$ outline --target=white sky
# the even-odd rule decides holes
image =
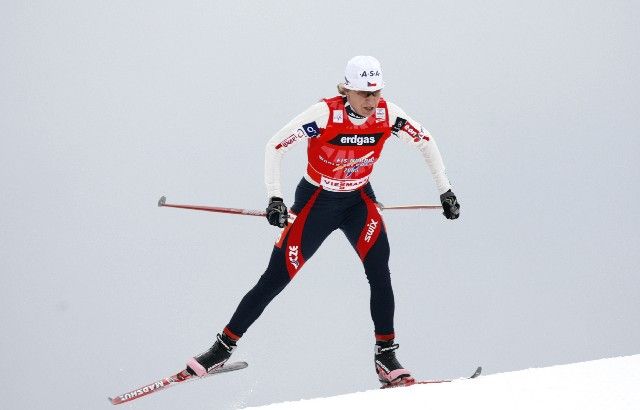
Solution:
[[[640,195],[640,107],[640,3],[629,1],[442,2],[438,1],[386,2],[373,0],[344,2],[245,2],[5,1],[0,4],[0,226],[1,311],[0,360],[6,408],[106,409],[107,397],[180,370],[187,358],[207,348],[264,269],[277,231],[258,218],[156,208],[157,199],[165,193],[171,201],[258,209],[266,206],[263,182],[263,148],[268,138],[291,118],[322,97],[333,96],[347,60],[355,54],[374,54],[382,63],[387,83],[384,95],[423,123],[437,140],[462,207],[461,219],[449,222],[437,213],[401,212],[387,214],[400,360],[420,377],[453,377],[481,364],[490,373],[637,353],[640,345],[640,281],[638,277],[640,216],[636,203]],[[341,234],[333,235],[245,336],[234,358],[250,361],[250,367],[234,376],[174,390],[135,404],[136,409],[192,408],[221,409],[361,391],[375,387],[367,284],[357,257]],[[436,189],[417,151],[390,140],[371,180],[378,197],[385,205],[437,201]],[[305,149],[297,149],[285,157],[283,183],[288,203],[304,169]]]

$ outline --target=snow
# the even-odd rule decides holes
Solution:
[[[480,408],[493,410],[562,409],[598,410],[607,409],[640,409],[640,354],[585,362],[482,376],[472,380],[462,379],[442,384],[416,385],[409,387],[384,390],[375,390],[332,397],[281,403],[251,408],[272,410],[361,409],[447,409],[451,410]]]

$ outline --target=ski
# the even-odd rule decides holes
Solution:
[[[427,380],[420,381],[413,378],[409,378],[405,379],[402,379],[395,383],[385,384],[380,388],[382,389],[411,386],[418,384],[435,384],[451,382],[456,379]],[[464,379],[472,379],[476,378],[481,375],[482,367],[478,367],[472,375],[468,377],[464,378],[457,379],[457,380]]]
[[[246,368],[249,364],[245,362],[234,362],[230,363],[227,363],[221,367],[213,370],[204,376],[200,377],[192,375],[185,369],[175,374],[152,383],[114,397],[108,397],[109,401],[114,405],[125,403],[137,399],[168,388],[180,383],[197,379],[205,378],[211,376],[222,373],[234,371]]]

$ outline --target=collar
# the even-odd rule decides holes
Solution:
[[[353,110],[349,104],[345,104],[345,109],[349,117],[356,119],[364,119],[367,118],[358,114]]]

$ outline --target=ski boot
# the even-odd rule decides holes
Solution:
[[[393,339],[389,341],[380,341],[376,342],[374,359],[376,372],[381,383],[385,386],[404,384],[414,381],[409,371],[402,366],[398,361],[395,355],[395,350],[400,346],[394,343]]]
[[[190,374],[202,377],[212,370],[222,367],[229,358],[236,347],[236,342],[223,333],[224,334],[217,334],[217,340],[209,350],[199,355],[188,360],[187,365],[187,370]]]

